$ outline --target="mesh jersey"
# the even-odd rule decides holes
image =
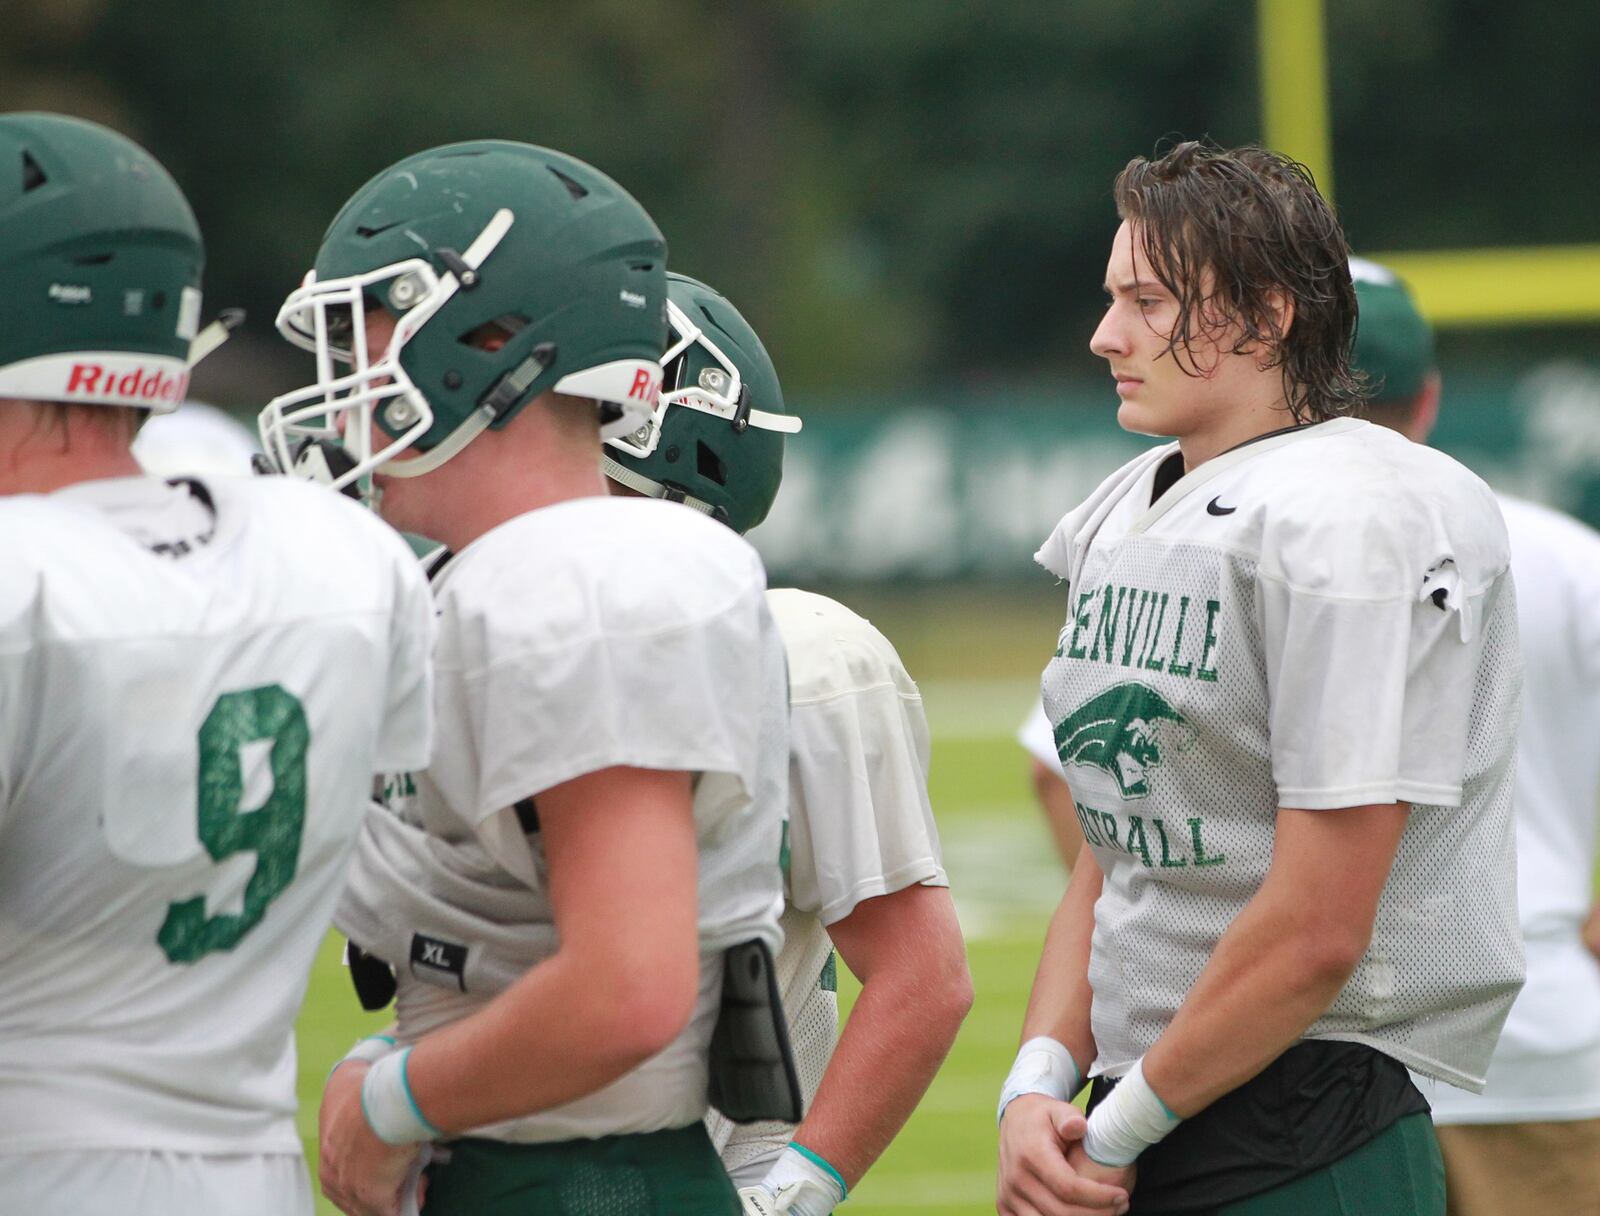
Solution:
[[[198,1153],[298,1152],[293,1027],[315,951],[324,937],[374,774],[427,756],[432,614],[425,585],[399,536],[355,505],[316,487],[281,479],[220,479],[203,487],[131,478],[86,484],[49,496],[0,500],[0,925],[0,1152],[118,1148]]]
[[[848,916],[860,901],[920,884],[947,885],[927,788],[930,740],[920,694],[888,640],[867,621],[830,599],[799,590],[773,590],[766,597],[785,643],[790,677],[791,742],[789,803],[791,846],[783,947],[777,959],[777,973],[807,1107],[835,1050],[838,1016],[832,945],[825,927]],[[707,1118],[712,1137],[730,1171],[780,1151],[792,1135],[793,1125],[775,1122],[734,1125],[714,1112]]]
[[[763,598],[765,575],[754,549],[728,529],[673,504],[644,499],[596,498],[567,502],[522,515],[470,543],[436,578],[440,638],[436,650],[437,747],[429,769],[390,780],[386,807],[371,810],[335,921],[360,946],[397,965],[399,1038],[408,1042],[477,1010],[557,948],[540,835],[515,804],[574,778],[616,765],[698,773],[693,807],[699,848],[700,995],[689,1025],[673,1044],[605,1088],[567,1104],[472,1133],[506,1141],[543,1142],[687,1126],[706,1112],[709,1040],[719,1004],[722,951],[758,936],[777,949],[788,732],[782,646]],[[424,938],[449,947],[429,955]]]
[[[1065,519],[1038,554],[1042,564],[1069,581],[1070,615],[1043,680],[1044,699],[1086,839],[1105,875],[1090,958],[1097,1073],[1120,1075],[1163,1033],[1226,927],[1259,888],[1271,861],[1277,808],[1320,810],[1403,801],[1413,804],[1365,956],[1333,1004],[1305,1036],[1364,1042],[1427,1075],[1477,1088],[1524,968],[1516,924],[1510,792],[1520,665],[1505,529],[1488,488],[1448,458],[1360,420],[1337,420],[1250,443],[1200,466],[1150,505],[1155,470],[1175,445],[1136,458]]]

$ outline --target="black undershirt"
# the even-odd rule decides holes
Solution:
[[[1429,1112],[1430,1107],[1402,1064],[1364,1044],[1312,1039],[1295,1044],[1253,1079],[1225,1095],[1197,1115],[1180,1123],[1165,1139],[1140,1154],[1129,1216],[1168,1214],[1210,1216],[1221,1206],[1270,1190],[1337,1162],[1410,1114]],[[1091,1113],[1118,1082],[1102,1077],[1093,1080],[1088,1108]]]

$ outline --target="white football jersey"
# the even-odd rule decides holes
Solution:
[[[614,765],[696,772],[694,809],[699,855],[700,996],[690,1023],[674,1043],[607,1087],[565,1105],[472,1133],[508,1141],[543,1142],[686,1126],[705,1114],[710,1038],[719,1006],[723,951],[757,937],[778,949],[788,736],[783,649],[764,598],[765,574],[755,550],[730,530],[678,505],[653,500],[599,497],[569,501],[521,515],[472,542],[435,577],[440,629],[436,653],[437,747],[429,769],[392,779],[385,807],[371,811],[335,922],[353,941],[397,968],[398,1038],[407,1042],[472,1013],[558,948],[536,806],[541,791]]]
[[[1258,891],[1271,862],[1279,807],[1319,811],[1404,801],[1413,805],[1379,908],[1369,949],[1342,991],[1305,1036],[1363,1042],[1424,1074],[1480,1088],[1490,1052],[1522,979],[1510,798],[1521,665],[1505,528],[1488,487],[1446,456],[1359,420],[1341,419],[1261,438],[1207,462],[1151,501],[1158,466],[1178,451],[1172,444],[1137,457],[1062,521],[1037,558],[1069,584],[1069,616],[1043,680],[1044,701],[1086,839],[1105,875],[1090,959],[1097,1074],[1120,1075],[1162,1035],[1230,921]]]
[[[0,925],[0,1153],[127,1148],[197,1154],[297,1153],[294,1027],[314,954],[326,932],[375,773],[424,760],[429,739],[431,609],[425,584],[400,536],[346,499],[284,478],[173,483],[140,478],[86,483],[52,495],[0,499]]]
[[[261,451],[254,431],[219,408],[198,401],[185,401],[173,413],[151,416],[143,423],[131,448],[145,474],[168,478],[179,477],[252,476],[252,458]]]
[[[1593,878],[1600,847],[1600,535],[1573,519],[1538,505],[1501,495],[1500,503],[1509,533],[1526,678],[1514,790],[1519,905],[1527,963],[1527,981],[1505,1023],[1481,1097],[1442,1087],[1429,1093],[1436,1123],[1548,1121],[1600,1117],[1600,962],[1582,945],[1581,928],[1592,902]]]
[[[889,641],[870,623],[837,602],[807,591],[769,590],[767,599],[784,641],[790,677],[791,751],[789,766],[790,851],[783,945],[776,967],[805,1101],[808,1108],[835,1048],[838,1023],[835,963],[827,926],[848,916],[861,901],[919,884],[948,886],[927,787],[931,741],[921,695]],[[789,1142],[794,1125],[770,1121],[737,1126],[714,1112],[707,1118],[712,1137],[730,1171],[776,1154]]]

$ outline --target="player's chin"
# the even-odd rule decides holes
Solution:
[[[421,527],[415,517],[418,513],[414,495],[405,478],[393,478],[374,475],[373,485],[377,493],[377,510],[381,518],[401,532],[422,532]]]
[[[1170,436],[1176,433],[1169,411],[1162,409],[1159,403],[1125,397],[1118,406],[1117,420],[1122,429],[1139,434],[1161,437]]]

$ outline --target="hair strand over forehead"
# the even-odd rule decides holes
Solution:
[[[1365,397],[1363,378],[1349,362],[1356,324],[1356,300],[1348,266],[1349,252],[1340,224],[1304,166],[1282,155],[1257,147],[1223,149],[1198,141],[1185,141],[1154,160],[1136,157],[1117,176],[1113,190],[1119,217],[1136,227],[1136,248],[1158,279],[1178,300],[1179,318],[1167,344],[1181,368],[1180,347],[1193,363],[1191,344],[1198,335],[1216,336],[1234,325],[1238,331],[1230,353],[1261,352],[1265,367],[1281,367],[1286,403],[1298,423],[1359,412]]]

